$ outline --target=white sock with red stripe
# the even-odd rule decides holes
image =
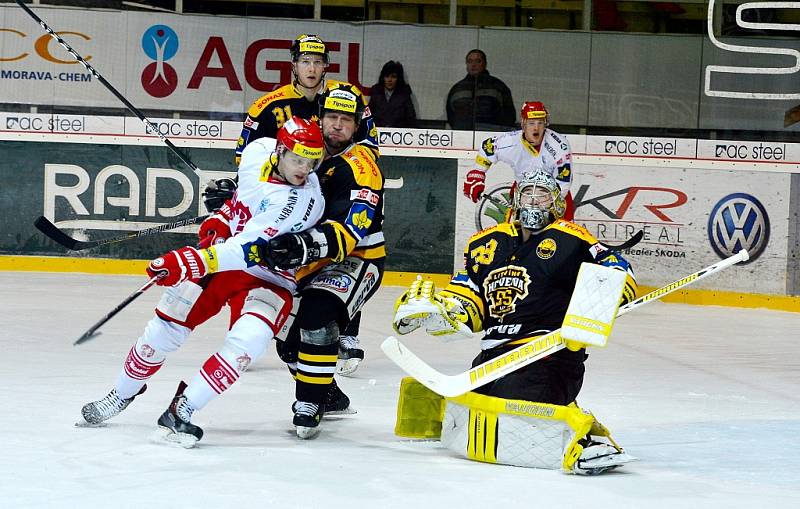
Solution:
[[[118,395],[122,400],[127,399],[139,393],[139,392],[149,378],[153,376],[161,367],[167,354],[155,348],[146,342],[142,336],[134,345],[129,352],[126,358],[122,369],[119,375],[115,387]]]
[[[184,393],[187,399],[196,410],[204,408],[210,401],[233,385],[239,378],[239,373],[235,367],[237,363],[236,358],[225,348],[208,358],[198,373],[189,384]]]

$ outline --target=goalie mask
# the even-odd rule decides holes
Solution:
[[[526,173],[518,183],[514,197],[514,217],[519,222],[521,227],[535,231],[539,231],[563,216],[566,208],[559,185],[553,177],[547,173],[540,171],[534,174]]]

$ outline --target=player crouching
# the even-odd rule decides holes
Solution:
[[[440,438],[445,446],[472,460],[539,468],[561,468],[570,473],[597,474],[634,460],[620,448],[603,425],[574,402],[583,384],[586,345],[604,346],[620,304],[634,299],[637,287],[629,264],[622,257],[602,246],[585,228],[562,219],[565,206],[558,184],[551,175],[541,172],[523,176],[514,194],[513,223],[502,223],[473,235],[465,251],[465,269],[455,274],[446,288],[438,293],[431,282],[416,281],[395,305],[394,329],[403,335],[423,326],[429,334],[466,336],[482,329],[481,352],[473,362],[473,367],[486,366],[475,375],[479,379],[494,369],[501,371],[505,355],[524,344],[536,345],[537,339],[560,328],[554,340],[560,346],[547,357],[512,370],[464,395],[445,399],[412,379],[405,379],[401,387],[396,434],[416,438]]]

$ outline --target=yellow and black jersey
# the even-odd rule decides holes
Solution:
[[[264,95],[252,103],[247,113],[235,152],[235,161],[238,166],[244,148],[253,140],[265,137],[276,139],[278,130],[293,116],[314,121],[318,120],[318,102],[321,94],[317,94],[312,101],[307,100],[303,94],[292,83],[283,86],[274,91]],[[379,154],[377,129],[368,107],[366,108],[358,129],[354,136],[355,141],[366,146],[374,151],[376,156]],[[326,80],[323,90],[337,87],[341,82],[333,80]],[[355,86],[355,90],[366,104],[365,99]]]
[[[330,261],[339,262],[351,254],[363,259],[374,260],[382,260],[386,257],[385,243],[382,229],[384,200],[384,177],[371,150],[359,144],[352,144],[345,151],[334,157],[324,160],[317,172],[320,178],[322,193],[325,199],[325,209],[322,221],[316,228],[324,233],[328,241],[328,257],[301,269],[298,273],[299,280]]]
[[[576,281],[580,266],[584,262],[599,263],[618,267],[629,272],[631,289],[635,294],[635,283],[626,261],[600,244],[584,227],[560,219],[524,242],[518,224],[502,223],[475,234],[469,241],[465,250],[465,269],[454,275],[450,283],[442,292],[446,296],[459,298],[469,312],[472,330],[485,330],[482,346],[484,350],[503,344],[518,345],[531,338],[561,327]]]

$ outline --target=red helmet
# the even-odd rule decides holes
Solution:
[[[321,130],[317,123],[295,116],[289,120],[278,130],[277,137],[277,142],[288,150],[302,157],[310,159],[321,159],[323,156],[323,138]]]
[[[530,101],[524,103],[520,113],[522,122],[528,119],[544,119],[549,125],[549,112],[543,103],[539,101]]]

